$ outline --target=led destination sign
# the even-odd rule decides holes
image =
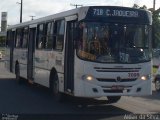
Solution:
[[[139,17],[139,15],[138,11],[132,10],[123,10],[109,9],[94,8],[93,11],[93,16],[106,17],[110,16],[110,17],[114,16],[112,17],[133,17],[134,18]]]
[[[88,11],[84,11],[85,14],[81,14],[80,15],[82,18],[83,19],[87,21],[99,22],[112,23],[116,23],[133,24],[152,24],[152,16],[150,12],[145,10],[138,9],[125,7],[108,6],[94,6],[92,7],[88,7],[90,8],[86,10]],[[84,17],[83,15],[84,15],[86,16]]]

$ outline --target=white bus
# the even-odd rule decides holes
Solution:
[[[121,96],[134,96],[151,95],[151,27],[152,21],[150,12],[148,11],[133,8],[109,6],[87,6],[71,10],[23,23],[11,26],[10,25],[7,32],[6,53],[6,67],[12,72],[16,74],[17,81],[21,81],[20,77],[24,78],[33,83],[36,83],[47,87],[51,89],[54,95],[58,98],[62,98],[63,94],[67,94],[78,97],[95,98],[106,96],[109,102],[117,102]]]

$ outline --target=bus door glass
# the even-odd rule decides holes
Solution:
[[[27,75],[28,79],[33,80],[33,56],[34,50],[35,40],[36,32],[36,28],[30,28],[29,37],[28,52],[28,56],[27,71]]]
[[[65,79],[65,91],[69,92],[73,92],[74,88],[74,35],[75,21],[68,21],[67,24],[66,36],[65,51],[65,60],[64,64],[65,68],[64,70],[65,76],[64,75]]]

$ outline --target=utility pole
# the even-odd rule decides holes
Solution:
[[[81,7],[84,5],[74,4],[70,4],[71,6],[75,6],[77,9],[78,6]]]
[[[20,18],[20,23],[22,23],[22,12],[23,4],[23,0],[21,0],[21,5]]]
[[[22,14],[23,4],[23,0],[20,1],[22,2],[17,2],[17,4],[20,4],[20,23],[22,23]]]
[[[156,0],[153,0],[153,9],[155,12],[155,8]]]
[[[154,48],[156,47],[156,41],[155,41],[155,24],[154,23],[152,24],[152,46]],[[155,11],[155,4],[156,4],[156,0],[153,0],[153,11],[152,14],[154,14]],[[153,15],[152,16],[153,16]]]
[[[33,20],[35,19],[33,18],[37,16],[30,16],[32,21]]]

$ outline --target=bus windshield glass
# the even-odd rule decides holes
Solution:
[[[80,58],[85,60],[97,62],[108,63],[137,63],[149,61],[151,59],[150,55],[149,44],[150,43],[149,36],[149,25],[145,25],[125,24],[115,24],[110,23],[110,24],[106,23],[86,22],[81,22],[79,25],[79,35],[78,40],[79,38],[77,54]]]

